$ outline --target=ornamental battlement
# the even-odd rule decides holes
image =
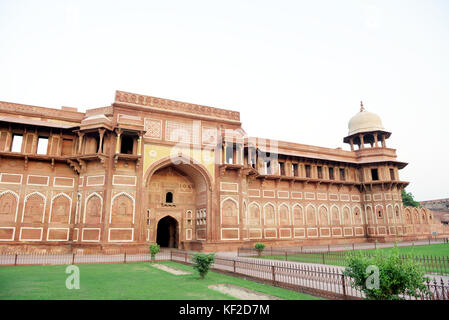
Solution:
[[[224,119],[236,121],[240,121],[240,114],[239,112],[206,106],[160,98],[125,92],[116,90],[115,103],[124,103],[143,106],[172,111],[189,113],[197,115],[205,115],[220,119]]]

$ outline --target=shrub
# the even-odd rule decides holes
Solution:
[[[160,246],[157,244],[150,244],[149,247],[150,252],[151,256],[151,260],[153,261],[155,260],[155,256],[160,250]]]
[[[193,267],[199,272],[201,279],[204,279],[210,268],[212,264],[215,260],[215,253],[206,254],[202,253],[196,253],[192,259],[192,260],[195,264]]]
[[[256,251],[257,249],[258,255],[260,257],[262,253],[265,248],[265,244],[261,243],[256,243],[254,247],[255,249]]]
[[[409,295],[414,297],[418,297],[422,294],[431,294],[428,290],[425,284],[426,278],[422,269],[419,265],[414,264],[412,255],[408,255],[405,259],[401,259],[397,246],[393,250],[389,252],[378,250],[372,255],[360,252],[349,255],[347,259],[347,266],[343,274],[352,278],[351,286],[360,290],[365,293],[366,299],[373,300],[404,300],[403,295]]]

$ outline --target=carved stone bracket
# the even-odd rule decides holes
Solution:
[[[67,161],[71,168],[78,174],[80,174],[81,170],[81,169],[77,162],[73,161],[68,159]]]
[[[77,159],[80,166],[80,172],[86,172],[87,168],[86,162],[84,160],[78,159]]]

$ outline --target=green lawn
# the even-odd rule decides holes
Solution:
[[[426,256],[438,257],[438,259],[446,261],[443,263],[428,262],[425,271],[432,273],[432,272],[443,273],[449,273],[449,261],[447,257],[449,257],[449,244],[435,244],[433,245],[412,246],[406,247],[398,247],[400,254],[412,254],[419,257]],[[352,251],[348,251],[346,252],[336,252],[324,253],[324,262],[323,259],[323,253],[295,254],[288,254],[288,261],[294,261],[332,265],[341,266],[345,266],[345,255],[354,253]],[[268,255],[261,258],[268,259],[285,260],[285,255]],[[376,249],[371,249],[367,250],[356,250],[356,252],[362,252],[373,253]],[[390,251],[394,248],[385,248],[377,250]]]
[[[173,275],[167,272],[151,267],[150,263],[106,264],[95,264],[78,265],[80,272],[80,289],[67,289],[65,284],[68,276],[65,272],[67,266],[28,266],[0,267],[0,300],[11,299],[17,300],[22,299],[57,300],[64,299],[80,299],[99,300],[104,299],[185,300],[200,300],[235,299],[231,297],[208,288],[207,285],[229,283],[275,296],[283,299],[302,300],[320,299],[315,297],[297,292],[213,272],[209,273],[204,280],[200,280],[199,275],[189,266],[173,262],[159,262],[176,268],[194,272],[189,275]]]

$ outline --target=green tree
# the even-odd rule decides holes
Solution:
[[[262,253],[265,248],[265,244],[261,243],[256,243],[254,247],[257,252],[258,252],[258,256],[261,257]]]
[[[204,253],[196,253],[192,259],[192,263],[193,261],[195,263],[193,267],[195,269],[199,272],[201,279],[204,279],[214,261],[215,261],[215,253],[206,254]]]
[[[419,207],[420,206],[419,202],[415,201],[413,196],[412,193],[404,191],[406,190],[404,188],[401,193],[402,197],[402,201],[404,206],[405,206]]]
[[[421,296],[421,293],[426,294],[431,294],[428,290],[425,281],[429,279],[424,275],[424,270],[418,265],[414,263],[413,255],[409,254],[405,259],[400,257],[396,244],[394,249],[390,251],[375,250],[374,256],[360,252],[349,255],[347,259],[347,266],[343,274],[352,278],[350,282],[351,286],[360,290],[365,293],[366,299],[373,300],[404,300],[403,295],[407,295],[415,297]]]
[[[155,260],[155,256],[160,250],[160,246],[157,244],[150,244],[149,247],[150,252],[151,256],[151,260],[153,261]]]

